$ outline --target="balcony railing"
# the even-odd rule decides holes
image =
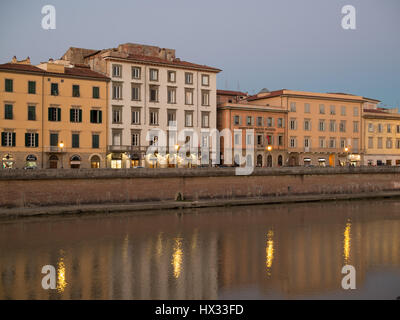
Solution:
[[[51,153],[64,153],[68,152],[67,148],[65,147],[61,148],[57,146],[48,146],[44,147],[44,152]]]

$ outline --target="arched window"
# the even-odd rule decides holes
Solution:
[[[278,158],[278,166],[282,166],[283,164],[283,159],[282,155],[279,155]]]
[[[57,169],[58,165],[58,160],[59,160],[57,156],[55,155],[51,155],[49,158],[49,167],[52,169]]]
[[[70,159],[70,165],[72,169],[79,169],[80,167],[81,159],[79,155],[73,155]]]
[[[267,160],[267,167],[272,167],[272,155],[268,155]]]
[[[257,167],[262,167],[263,162],[263,158],[262,155],[258,155],[257,158]]]

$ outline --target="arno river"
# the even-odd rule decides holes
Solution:
[[[27,219],[21,220],[0,220],[0,299],[322,299],[394,299],[400,295],[400,200],[383,200],[382,201],[340,202],[202,209],[186,211],[146,212],[140,215],[127,213],[114,215],[76,216]],[[44,290],[41,285],[43,275],[41,271],[44,265],[53,265],[56,270],[57,286],[56,290]],[[356,268],[356,290],[344,290],[341,286],[343,275],[340,270],[348,263]]]

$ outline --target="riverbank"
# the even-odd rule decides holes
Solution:
[[[72,206],[57,206],[26,208],[0,208],[0,219],[5,218],[17,218],[47,216],[64,215],[78,215],[107,214],[125,212],[129,212],[133,214],[141,214],[150,212],[155,213],[162,210],[188,209],[237,206],[262,205],[274,204],[295,203],[316,202],[329,201],[368,200],[377,199],[400,198],[400,191],[390,192],[366,193],[350,194],[319,195],[302,195],[275,197],[252,198],[242,199],[189,201],[175,201],[143,202],[127,204],[99,204]]]

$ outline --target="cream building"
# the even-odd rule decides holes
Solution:
[[[108,151],[107,162],[109,167],[116,168],[126,168],[138,166],[155,167],[176,166],[176,159],[179,166],[199,165],[199,154],[193,148],[200,146],[211,148],[210,131],[216,128],[216,74],[221,71],[215,68],[183,61],[175,57],[175,50],[137,44],[126,43],[112,49],[107,49],[94,52],[86,49],[70,48],[61,59],[74,59],[86,64],[93,70],[103,73],[111,78],[111,84],[109,88],[108,133]],[[146,155],[148,148],[153,144],[151,155]],[[84,56],[88,51],[93,53]]]

